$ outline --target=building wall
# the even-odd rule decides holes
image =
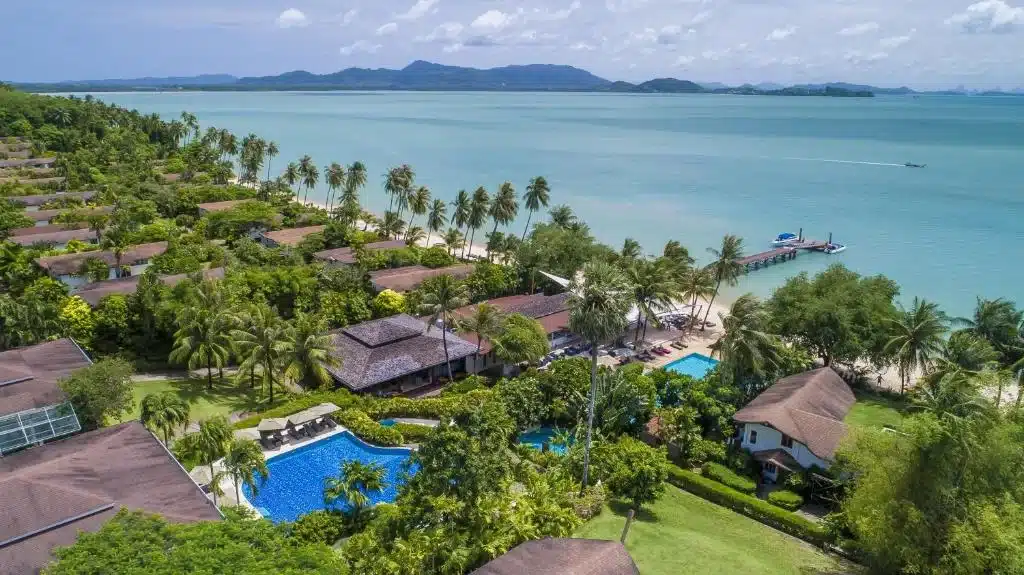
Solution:
[[[782,447],[782,433],[774,428],[761,424],[754,424],[748,423],[743,425],[743,433],[740,446],[751,452],[778,449],[788,452],[804,469],[815,465],[827,469],[831,463],[822,459],[814,454],[802,443],[794,439],[791,448]],[[756,431],[757,437],[756,443],[750,443],[750,431]]]

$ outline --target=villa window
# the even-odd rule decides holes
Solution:
[[[781,445],[786,448],[793,448],[793,439],[785,434],[782,434]]]
[[[769,473],[776,473],[777,469],[775,464],[773,463],[766,463],[765,466],[765,470]]]
[[[756,444],[757,440],[757,431],[755,430],[751,430],[749,434],[749,443],[752,444]]]

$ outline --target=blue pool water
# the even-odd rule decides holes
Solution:
[[[383,419],[385,420],[380,420],[378,423],[383,426],[389,427],[394,426],[397,422],[393,419]]]
[[[566,447],[562,445],[555,445],[551,443],[556,433],[555,429],[548,427],[543,427],[528,431],[519,435],[518,442],[522,445],[527,445],[538,450],[542,450],[545,442],[549,444],[549,450],[560,455],[566,453]]]
[[[707,375],[719,362],[713,358],[697,353],[692,353],[665,366],[665,369],[678,373],[691,376],[696,379],[701,379]]]
[[[325,478],[338,475],[341,461],[356,460],[366,463],[377,463],[385,467],[385,487],[382,492],[370,494],[371,503],[392,502],[396,499],[400,473],[404,463],[408,460],[411,450],[402,448],[386,448],[371,446],[346,431],[331,437],[317,441],[268,460],[269,478],[259,487],[257,495],[253,495],[249,487],[243,486],[244,496],[266,517],[275,522],[294,521],[301,515],[312,511],[326,508],[323,501],[323,483]],[[415,473],[414,467],[409,473]]]

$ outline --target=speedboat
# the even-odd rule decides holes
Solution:
[[[798,235],[786,232],[780,234],[772,241],[772,245],[778,247],[785,246],[791,244],[801,241]]]
[[[905,162],[904,166],[910,168],[922,168],[926,167],[926,164],[918,164],[909,162]]]
[[[843,252],[848,248],[844,244],[832,243],[827,244],[823,250],[824,253],[829,254],[837,254]]]

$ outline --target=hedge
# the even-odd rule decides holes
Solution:
[[[422,443],[433,429],[432,427],[424,425],[404,423],[395,423],[391,428],[399,432],[402,436],[405,444],[417,444]]]
[[[695,473],[670,465],[668,481],[674,485],[705,499],[731,509],[764,524],[819,546],[824,547],[828,542],[828,534],[821,526],[805,518],[749,495],[745,494]]]
[[[702,467],[703,475],[740,492],[747,494],[755,494],[757,487],[756,482],[748,477],[742,476],[725,466],[720,464],[709,462]]]
[[[420,399],[413,399],[402,397],[374,400],[367,403],[364,407],[364,411],[373,419],[379,419],[397,417],[430,418],[441,420],[449,419],[470,406],[481,403],[493,393],[486,389],[477,389],[464,394]]]
[[[343,389],[332,391],[326,391],[312,392],[299,395],[279,406],[238,421],[233,425],[237,429],[243,429],[257,426],[262,419],[270,418],[285,417],[325,402],[333,403],[341,409],[357,406],[365,401],[363,398]]]
[[[791,511],[796,511],[801,507],[804,501],[802,496],[791,491],[785,490],[777,490],[771,492],[767,498],[768,502],[781,508]]]
[[[381,446],[399,446],[405,443],[402,434],[396,429],[382,425],[372,419],[363,411],[354,408],[342,410],[332,416],[342,425],[361,439],[371,444]]]

